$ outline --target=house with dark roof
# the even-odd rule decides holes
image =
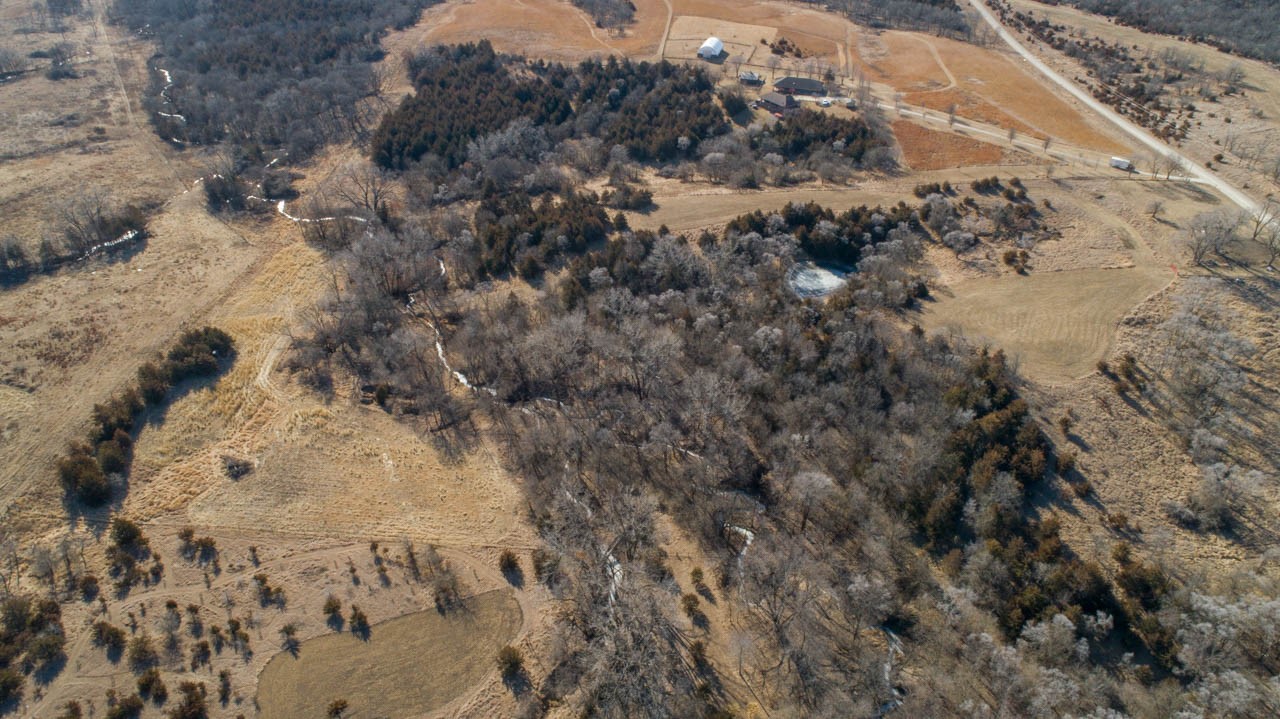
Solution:
[[[770,112],[784,114],[794,111],[799,108],[799,103],[794,97],[776,92],[765,93],[760,99],[759,103],[762,108]]]
[[[780,79],[774,83],[775,90],[784,94],[825,95],[826,91],[825,85],[820,81],[808,78],[792,77],[788,76]]]

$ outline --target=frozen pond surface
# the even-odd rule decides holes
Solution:
[[[802,298],[818,298],[827,296],[842,287],[848,274],[847,270],[834,266],[824,266],[811,262],[797,263],[788,273],[787,280],[789,286],[795,294]]]

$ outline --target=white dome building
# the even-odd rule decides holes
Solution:
[[[724,51],[724,43],[719,38],[713,37],[709,37],[702,45],[698,51],[698,56],[704,59],[709,60],[718,59]]]

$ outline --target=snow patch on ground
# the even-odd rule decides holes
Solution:
[[[139,232],[135,230],[131,230],[115,240],[110,241],[99,244],[92,247],[85,253],[86,257],[91,256],[103,250],[109,249],[131,241],[138,237]]]

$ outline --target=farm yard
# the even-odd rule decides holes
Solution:
[[[870,29],[811,5],[773,0],[635,0],[635,22],[613,31],[561,0],[472,0],[431,3],[413,23],[386,31],[361,139],[323,145],[301,163],[276,148],[205,147],[155,133],[153,92],[172,78],[153,39],[114,23],[110,0],[85,0],[82,11],[42,30],[27,0],[0,0],[0,35],[33,68],[0,83],[0,204],[5,234],[36,249],[63,240],[81,197],[146,214],[146,239],[129,253],[91,255],[0,289],[0,579],[58,599],[65,642],[59,672],[24,671],[22,697],[0,705],[0,716],[53,717],[77,700],[88,717],[110,716],[147,676],[169,689],[134,716],[159,717],[176,708],[186,681],[205,687],[208,717],[567,716],[582,696],[571,691],[598,650],[564,639],[566,617],[581,604],[660,618],[693,673],[717,678],[686,694],[712,697],[736,716],[767,716],[785,691],[763,668],[776,658],[747,641],[763,624],[735,578],[780,558],[755,486],[729,484],[703,499],[716,503],[716,531],[695,530],[683,495],[620,495],[616,505],[596,506],[587,490],[535,498],[533,487],[573,479],[594,492],[607,481],[537,446],[634,444],[635,477],[671,471],[708,450],[679,440],[670,422],[641,437],[557,422],[574,400],[551,383],[590,339],[616,358],[633,351],[632,374],[601,391],[653,382],[748,404],[741,387],[705,386],[707,372],[676,383],[657,356],[702,351],[677,332],[648,343],[579,331],[577,312],[621,312],[610,332],[635,329],[626,312],[677,318],[745,357],[762,358],[802,313],[763,318],[745,342],[730,335],[732,322],[653,290],[623,299],[624,273],[569,255],[562,235],[537,269],[516,259],[539,234],[514,235],[502,271],[462,261],[466,246],[501,234],[484,214],[544,217],[570,200],[499,206],[473,168],[496,167],[523,189],[557,176],[600,195],[600,257],[632,234],[674,233],[637,266],[687,288],[707,282],[729,228],[752,227],[762,244],[738,249],[754,263],[734,290],[781,281],[809,317],[893,292],[864,285],[865,267],[828,259],[814,239],[840,222],[885,235],[884,216],[898,207],[922,240],[911,273],[884,283],[910,299],[866,311],[905,339],[918,331],[935,348],[958,337],[1006,356],[1032,420],[1045,428],[1046,482],[1027,490],[1028,511],[1053,515],[1071,552],[1116,573],[1112,546],[1123,540],[1137,556],[1222,577],[1261,558],[1261,534],[1208,533],[1171,510],[1202,490],[1200,447],[1163,415],[1177,404],[1162,335],[1204,278],[1219,280],[1214,330],[1242,337],[1239,363],[1255,414],[1213,425],[1243,438],[1233,452],[1251,467],[1267,467],[1276,391],[1275,276],[1256,237],[1190,261],[1185,239],[1201,219],[1229,205],[1200,184],[1161,175],[1117,130],[1051,86],[1000,44],[981,45],[917,31]],[[576,140],[552,152],[532,130],[518,141],[563,165],[543,175],[495,162],[501,152],[474,141],[455,169],[423,161],[363,174],[377,120],[416,88],[406,71],[424,46],[487,38],[497,52],[568,63],[609,56],[688,63],[709,73],[711,108],[736,89],[739,69],[762,73],[765,93],[780,76],[835,77],[840,103],[804,112],[834,123],[871,114],[842,105],[866,80],[897,164],[829,177],[787,157],[740,186],[705,169],[723,144],[641,161]],[[110,404],[140,383],[142,364],[171,358],[176,336],[205,325],[226,331],[236,348],[208,378],[175,382],[164,404],[142,403],[107,505],[81,506],[58,483],[70,447],[97,433]],[[425,253],[403,260],[440,283],[394,295],[372,342],[348,353],[351,365],[317,381],[300,360],[360,277],[346,268],[385,218],[422,222]],[[912,599],[852,634],[864,666],[897,672],[887,703],[929,683],[917,637],[881,630],[906,617],[932,627],[937,608]],[[786,480],[730,454],[725,466],[794,503],[780,522],[815,527],[837,511],[828,482],[814,472]],[[1280,101],[1280,71],[1248,60],[1249,96],[1222,100],[1241,126],[1265,135]],[[429,399],[398,394],[403,372],[368,381],[351,368],[379,368],[370,346],[404,348],[404,356],[444,378]],[[548,545],[547,534],[622,508],[641,516],[608,545]],[[1131,30],[1067,8],[1014,0],[1012,4],[1123,42],[1199,48]],[[231,170],[247,173],[247,210],[220,209],[206,188]],[[926,553],[905,530],[890,546],[859,549],[886,567]],[[785,228],[795,253],[774,253],[782,217],[811,202],[836,214]],[[49,79],[42,54],[61,41],[74,46],[72,79]],[[919,570],[961,585],[960,558],[941,552]],[[758,423],[740,414],[697,418],[711,435]],[[1223,176],[1272,191],[1259,169],[1226,162]],[[744,112],[729,131],[767,134],[772,117]],[[346,250],[326,248],[324,227],[356,226]],[[1212,158],[1210,134],[1228,125],[1206,120],[1195,151]],[[725,42],[718,62],[695,58],[708,36]],[[530,357],[523,383],[502,384],[501,371]],[[1105,166],[1108,156],[1134,157],[1140,172],[1126,174]],[[565,579],[583,567],[602,568],[598,587]],[[903,401],[893,405],[894,422],[925,425]],[[934,226],[923,208],[945,206],[956,216]],[[487,336],[506,321],[529,336]],[[471,411],[462,419],[439,409],[449,400]],[[794,331],[824,345],[826,328]],[[124,520],[141,535],[126,549]],[[1076,472],[1054,470],[1069,451]],[[614,631],[581,621],[575,632]],[[94,576],[93,595],[72,579]]]

